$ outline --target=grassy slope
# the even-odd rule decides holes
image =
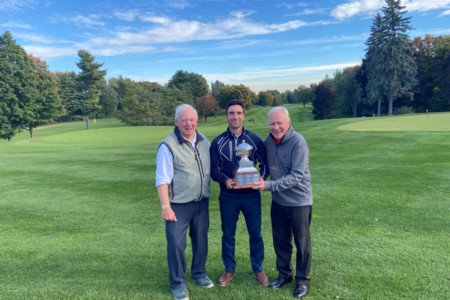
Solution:
[[[115,120],[100,120],[87,132],[82,122],[47,127],[37,130],[32,141],[23,133],[11,142],[0,141],[0,268],[2,275],[0,282],[0,299],[171,299],[168,283],[164,233],[154,181],[155,154],[158,143],[173,128],[169,127],[124,127]],[[312,121],[306,108],[289,107],[295,128],[305,135],[310,145],[314,195],[313,238],[314,253],[310,299],[449,299],[450,294],[448,286],[450,263],[449,250],[450,132],[379,131],[367,132],[339,130],[338,126],[349,126],[357,120],[347,119],[323,121]],[[275,291],[259,287],[252,277],[248,255],[248,236],[245,231],[245,224],[240,220],[237,236],[238,274],[229,287],[203,290],[190,283],[189,288],[193,299],[273,299],[291,299],[291,287]],[[216,280],[223,269],[220,257],[220,220],[217,202],[218,186],[213,182],[211,204],[210,254],[208,262],[208,274]],[[263,193],[263,233],[266,243],[265,267],[271,280],[276,277],[270,230],[270,193]],[[245,126],[265,137],[267,133],[266,120],[267,109],[252,109],[246,117],[255,119]],[[224,116],[218,116],[200,124],[199,128],[211,139],[225,129]]]

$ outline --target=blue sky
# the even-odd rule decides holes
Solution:
[[[338,70],[360,63],[365,54],[365,44],[375,15],[386,2],[382,0],[317,0],[311,1],[243,0],[210,0],[108,1],[76,0],[72,1],[52,0],[0,0],[0,33],[9,30],[17,43],[29,53],[44,59],[47,63],[50,71],[80,71],[75,64],[78,60],[77,51],[83,49],[89,50],[108,72],[107,77],[123,76],[137,81],[146,80],[165,84],[177,70],[199,73],[210,83],[216,80],[229,84],[244,84],[256,92],[269,89],[290,90],[319,81]],[[403,0],[414,30],[409,32],[410,37],[427,35],[450,35],[450,0]]]

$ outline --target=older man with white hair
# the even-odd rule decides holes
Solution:
[[[156,165],[156,175],[155,179],[162,211],[161,216],[165,220],[167,247],[167,256],[170,284],[174,298],[178,300],[189,300],[189,295],[185,280],[186,260],[185,254],[186,244],[186,238],[188,230],[191,239],[192,251],[191,276],[197,284],[204,288],[212,288],[214,284],[206,273],[206,262],[208,251],[209,210],[210,184],[210,163],[209,148],[210,144],[206,137],[196,130],[198,119],[197,111],[191,105],[184,104],[177,106],[175,114],[175,129],[160,144],[157,152]]]
[[[275,107],[269,111],[268,116],[269,134],[264,142],[266,147],[269,172],[271,181],[265,181],[261,180],[255,188],[262,190],[271,191],[272,195],[271,215],[273,242],[274,249],[276,253],[276,266],[279,273],[278,278],[270,284],[269,288],[278,289],[291,282],[295,277],[295,287],[292,294],[296,298],[302,298],[308,294],[309,276],[311,261],[311,248],[310,225],[312,213],[312,201],[311,176],[309,168],[309,147],[304,137],[292,128],[288,110],[284,107]],[[294,240],[296,250],[296,266],[294,274],[291,264],[291,260],[293,249],[292,240]]]

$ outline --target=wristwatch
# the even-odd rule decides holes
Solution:
[[[162,204],[161,209],[164,210],[170,207],[170,204],[165,204],[167,205],[163,205]]]

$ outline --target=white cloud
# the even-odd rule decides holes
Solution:
[[[412,1],[406,1],[402,2],[402,5],[406,6],[406,10],[410,12],[415,11],[421,12],[433,10],[438,9],[447,8],[450,4],[450,0],[443,0],[423,1],[414,0]]]
[[[298,7],[305,7],[309,6],[305,3],[303,3],[301,2],[296,4],[288,3],[287,3],[283,1],[283,2],[277,4],[274,6],[278,8],[280,7],[292,10],[297,8]]]
[[[140,52],[147,51],[146,49],[154,50],[157,45],[162,45],[172,43],[185,43],[193,41],[218,40],[230,40],[234,38],[238,38],[255,35],[262,35],[287,31],[313,25],[324,25],[326,22],[307,23],[299,20],[275,24],[269,24],[259,23],[246,19],[248,12],[234,12],[227,18],[209,23],[192,20],[179,20],[156,16],[143,16],[139,18],[143,21],[151,23],[151,27],[140,31],[120,31],[115,33],[114,36],[92,38],[85,43],[88,49],[96,49],[95,53],[109,53],[109,55]]]
[[[105,23],[98,20],[100,16],[94,15],[85,16],[81,15],[77,15],[70,19],[70,23],[71,22],[75,23],[75,25],[82,26],[90,27],[103,26],[105,25]]]
[[[0,26],[10,28],[30,29],[31,29],[31,26],[29,24],[25,23],[18,21],[20,22],[8,22],[0,24]]]
[[[48,47],[29,45],[30,46],[25,46],[23,47],[27,53],[45,60],[49,60],[57,58],[65,57],[70,56],[76,56],[78,50],[75,49],[71,47]]]
[[[133,21],[139,15],[139,11],[137,10],[130,10],[126,11],[115,11],[112,15],[120,20],[129,21]]]
[[[450,15],[450,10],[448,10],[444,11],[441,15],[440,13],[439,17]]]
[[[289,45],[312,45],[325,44],[327,45],[339,43],[355,42],[360,42],[364,43],[367,39],[368,38],[368,34],[364,34],[354,35],[347,35],[333,36],[322,38],[310,39],[306,39],[295,41],[290,42]]]
[[[150,46],[139,46],[127,45],[129,46],[122,47],[118,49],[110,48],[105,48],[97,49],[95,52],[96,55],[107,56],[111,56],[124,54],[129,53],[149,53],[153,51],[157,48]],[[79,48],[85,49],[84,45],[79,45],[78,49]]]
[[[101,17],[100,15],[90,14],[91,15],[86,15],[64,16],[58,16],[53,18],[52,22],[55,23],[64,23],[80,27],[87,27],[89,28],[102,27],[106,25],[105,22],[101,21]]]
[[[355,15],[362,14],[370,13],[379,10],[385,4],[384,0],[359,0],[357,1],[351,1],[344,4],[339,5],[331,11],[331,15],[335,18],[339,20],[347,19]]]
[[[339,5],[332,10],[331,15],[338,20],[342,20],[350,18],[356,15],[363,14],[370,14],[381,9],[386,4],[384,0],[357,0],[355,1],[351,1],[344,4]],[[450,4],[450,0],[435,0],[431,1],[416,0],[406,1],[401,3],[404,7],[405,5],[408,12],[423,12],[438,9],[443,9],[447,8]]]
[[[313,15],[323,13],[324,10],[322,9],[305,9],[296,14],[294,15]]]
[[[171,22],[171,19],[166,17],[152,16],[141,16],[140,19],[141,21],[146,22],[160,24],[167,24]]]
[[[24,8],[28,8],[33,6],[36,4],[36,0],[2,0],[0,3],[0,11],[4,11],[19,10]]]
[[[46,44],[55,43],[55,40],[47,37],[42,36],[37,34],[31,33],[23,34],[25,33],[16,33],[15,36],[26,41],[37,43]]]
[[[303,27],[308,25],[309,24],[305,22],[300,20],[294,20],[296,21],[291,21],[281,24],[268,25],[267,28],[272,30],[274,32],[282,32]]]
[[[167,1],[166,5],[173,8],[179,9],[183,9],[187,7],[191,6],[189,2],[186,0],[169,0],[171,1]]]

